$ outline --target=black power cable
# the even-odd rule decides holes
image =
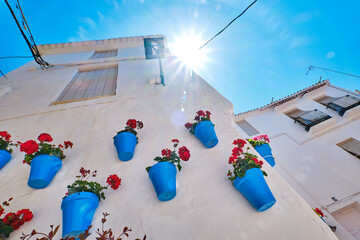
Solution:
[[[7,56],[3,57],[0,57],[0,59],[15,58],[31,58],[34,56]]]
[[[5,0],[6,3],[17,25],[22,35],[28,46],[29,47],[34,59],[43,69],[46,68],[50,67],[50,65],[44,60],[42,58],[38,50],[33,37],[28,26],[26,22],[26,19],[25,21],[30,39],[32,42],[32,44],[29,40],[22,29],[16,17],[14,12],[9,4],[7,0]],[[23,14],[22,13],[21,7],[18,0],[17,0],[18,4],[17,6],[21,13],[23,20],[25,19]]]
[[[236,20],[244,14],[251,6],[257,2],[257,0],[256,0],[250,4],[242,13],[235,18],[220,31],[204,44],[199,48],[199,50],[203,48],[205,46],[216,37],[220,34],[227,28]]]

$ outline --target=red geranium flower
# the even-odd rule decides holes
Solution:
[[[111,175],[108,177],[106,182],[111,186],[111,188],[115,190],[118,189],[121,184],[121,180],[116,174],[112,174],[114,175]]]
[[[33,217],[33,213],[28,209],[21,209],[23,210],[19,210],[16,214],[17,216],[21,218],[26,222],[30,221]]]
[[[42,133],[38,136],[38,140],[41,142],[52,142],[53,140],[50,134],[46,133]]]
[[[319,216],[324,217],[324,215],[320,209],[316,208],[314,210]]]
[[[203,110],[199,110],[197,113],[198,117],[199,116],[205,117],[205,114]]]
[[[243,148],[246,143],[246,141],[241,139],[238,139],[234,140],[233,144],[236,145],[237,145],[241,148]]]
[[[64,141],[64,144],[66,149],[70,147],[71,149],[73,145],[74,144],[70,141]]]
[[[233,155],[229,157],[229,162],[227,163],[231,164],[235,162],[237,158],[238,157]]]
[[[179,143],[179,140],[177,139],[173,139],[172,142],[175,143]]]
[[[243,153],[243,150],[241,148],[237,147],[235,147],[232,151],[232,155],[237,157],[238,156]]]
[[[189,129],[187,130],[191,129],[193,124],[192,124],[188,122],[185,124],[186,129]]]
[[[179,149],[179,154],[180,158],[184,161],[188,161],[191,155],[190,156],[190,151],[184,146]]]
[[[126,124],[128,126],[129,126],[134,129],[137,127],[137,121],[134,119],[129,119]]]
[[[162,153],[162,155],[168,158],[172,157],[171,156],[171,150],[169,149],[163,149],[161,153]]]
[[[33,154],[33,153],[37,152],[37,151],[39,148],[39,146],[37,142],[33,140],[29,140],[25,142],[20,145],[20,151],[24,152],[29,155]]]

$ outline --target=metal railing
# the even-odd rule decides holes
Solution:
[[[304,113],[295,118],[294,117],[295,123],[298,123],[304,127],[306,131],[309,131],[311,127],[320,123],[332,117],[328,115],[327,114],[322,112],[319,110],[315,109],[315,110],[307,112]]]
[[[360,105],[360,99],[350,95],[346,95],[331,102],[327,104],[326,103],[327,108],[330,108],[339,113],[340,117],[344,115],[346,111],[359,105]]]

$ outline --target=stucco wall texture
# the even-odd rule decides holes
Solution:
[[[105,64],[118,65],[118,73],[116,95],[97,99],[52,105],[80,68],[91,68],[95,64],[53,67],[47,70],[40,70],[33,61],[9,73],[8,79],[0,78],[0,84],[3,89],[12,88],[0,98],[0,129],[11,132],[13,140],[24,141],[37,138],[42,131],[51,134],[56,144],[68,139],[74,143],[73,149],[68,150],[62,167],[48,187],[40,190],[31,189],[27,184],[30,167],[22,163],[24,153],[14,150],[12,159],[0,172],[0,202],[12,197],[14,199],[7,211],[13,211],[23,208],[30,208],[34,214],[34,219],[11,234],[11,239],[19,239],[21,232],[30,233],[32,229],[48,232],[50,224],[58,225],[62,223],[61,201],[65,194],[67,185],[72,183],[81,167],[98,171],[97,181],[105,183],[107,175],[117,173],[122,179],[122,184],[118,191],[106,190],[106,200],[100,202],[92,222],[93,226],[91,239],[95,239],[95,230],[101,226],[100,220],[104,211],[110,213],[106,226],[119,233],[126,226],[131,227],[133,231],[129,239],[133,239],[147,235],[148,239],[162,240],[177,239],[275,239],[337,239],[324,222],[314,214],[309,205],[268,165],[264,163],[264,168],[268,173],[267,182],[278,202],[270,209],[261,213],[256,211],[239,192],[235,189],[227,178],[228,158],[233,147],[232,143],[235,138],[243,138],[236,129],[236,125],[233,120],[233,105],[209,85],[200,77],[185,67],[174,57],[169,56],[163,59],[165,82],[166,86],[149,84],[149,80],[159,75],[158,60],[138,59]],[[146,167],[154,164],[153,158],[160,155],[161,149],[171,147],[172,138],[180,139],[180,146],[186,145],[192,154],[190,160],[184,164],[181,172],[177,174],[177,196],[169,202],[160,202],[157,198],[151,182],[145,170]],[[113,143],[113,136],[122,129],[129,118],[135,118],[144,122],[144,128],[138,131],[139,142],[132,160],[127,162],[119,161]],[[218,145],[211,149],[205,148],[198,139],[188,133],[183,124],[191,120],[199,109],[212,111],[212,118],[219,141]],[[44,55],[45,60],[59,63],[75,61],[87,61],[93,52],[89,49],[85,52]],[[143,44],[140,40],[137,48],[141,49]],[[139,53],[142,51],[134,50],[127,53]],[[37,71],[28,71],[32,67],[36,67]]]

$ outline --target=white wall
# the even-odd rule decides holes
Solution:
[[[1,97],[0,106],[0,130],[8,130],[12,135],[14,140],[24,141],[36,138],[41,132],[48,132],[53,136],[55,144],[67,140],[74,142],[74,148],[66,152],[67,157],[63,162],[63,166],[47,189],[35,190],[26,186],[30,168],[22,163],[24,154],[15,149],[12,160],[0,171],[0,189],[1,201],[15,197],[8,211],[29,207],[34,213],[34,219],[12,234],[12,239],[18,239],[22,232],[29,233],[34,228],[40,231],[48,231],[48,224],[61,224],[62,218],[60,207],[67,185],[73,182],[81,166],[98,170],[98,181],[103,184],[109,174],[116,173],[124,180],[119,190],[106,192],[107,199],[100,203],[93,220],[93,232],[100,226],[101,212],[110,212],[107,226],[118,232],[126,225],[133,229],[131,240],[146,233],[149,239],[163,240],[176,239],[323,239],[336,239],[332,232],[312,211],[306,202],[268,165],[264,167],[269,175],[266,179],[277,201],[271,209],[262,213],[257,212],[231,184],[225,175],[230,167],[227,162],[233,146],[232,141],[236,138],[241,138],[233,121],[233,105],[198,76],[185,68],[174,58],[168,58],[163,61],[166,86],[149,84],[149,79],[158,75],[158,60],[119,61],[116,96],[56,105],[51,105],[77,72],[79,66],[57,67],[46,70],[27,71],[29,67],[35,67],[33,61],[8,74],[9,80],[0,78],[1,86],[12,84],[12,91]],[[181,146],[185,145],[191,150],[191,157],[189,162],[183,164],[183,169],[177,176],[177,196],[169,202],[161,202],[157,200],[155,192],[144,168],[155,163],[152,159],[160,154],[161,149],[171,146],[169,141],[174,138],[179,138]],[[134,158],[128,162],[121,162],[117,157],[112,138],[130,117],[144,121],[144,128],[138,132],[139,139]],[[188,133],[183,125],[187,121],[191,121],[198,109],[210,110],[220,143],[214,149],[207,149],[193,136]],[[58,63],[67,62],[71,59],[78,61],[88,61],[91,52],[82,52],[67,55],[63,54],[48,56]]]
[[[241,116],[261,133],[269,135],[276,164],[274,168],[313,208],[321,207],[328,217],[326,221],[331,225],[335,225],[339,228],[336,233],[340,239],[353,239],[330,214],[341,208],[354,203],[360,203],[360,164],[359,159],[340,148],[337,144],[351,137],[360,140],[360,106],[347,111],[343,117],[313,100],[325,95],[335,97],[341,97],[349,93],[331,86],[323,87],[305,95],[301,98],[297,98],[277,107],[254,112]],[[285,113],[296,108],[306,111],[317,109],[330,115],[332,118],[312,127],[307,133],[302,125],[296,124]],[[340,201],[335,202],[331,199],[333,196]]]

